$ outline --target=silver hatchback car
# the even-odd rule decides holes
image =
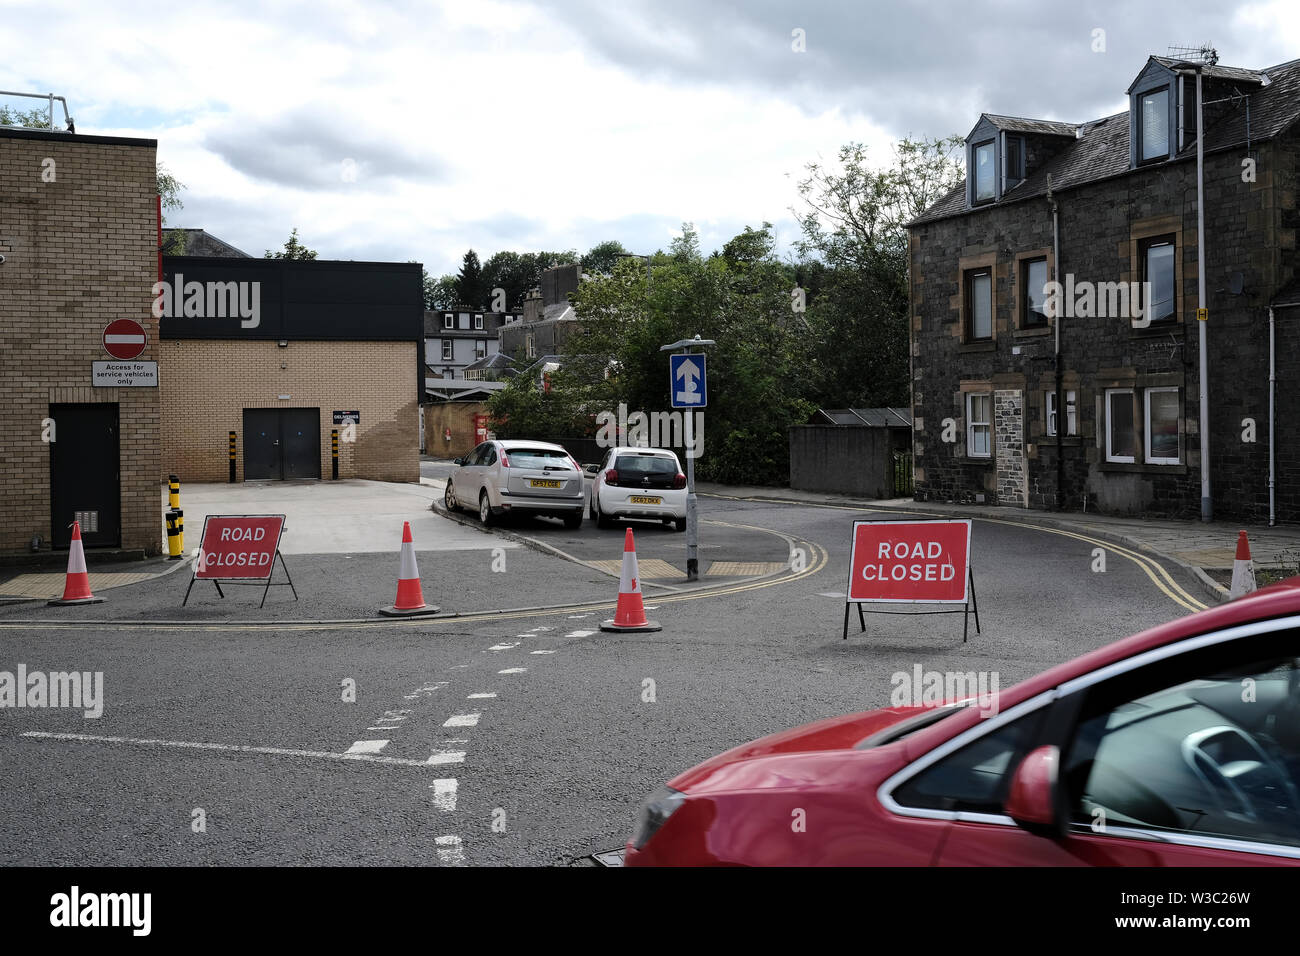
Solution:
[[[521,440],[491,440],[482,443],[466,456],[455,460],[456,467],[447,480],[444,503],[450,512],[461,508],[476,509],[481,522],[486,526],[501,515],[523,513],[561,517],[566,528],[575,529],[582,525],[584,504],[584,473],[563,447],[551,443]]]

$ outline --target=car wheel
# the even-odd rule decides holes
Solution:
[[[444,506],[448,512],[454,512],[458,510],[458,505],[453,485],[449,478],[446,486],[444,496]]]
[[[583,515],[580,510],[568,515],[563,516],[563,524],[566,529],[573,530],[580,528],[583,520]]]
[[[680,518],[673,521],[675,532],[684,532],[686,529],[686,518]]]
[[[481,491],[479,501],[479,518],[483,526],[490,526],[493,522],[492,510],[487,492]]]

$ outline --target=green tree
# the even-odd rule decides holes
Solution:
[[[0,105],[0,126],[11,126],[40,129],[50,129],[48,110],[36,108],[25,110]]]
[[[478,257],[474,250],[470,249],[464,255],[461,268],[456,278],[458,304],[477,309],[483,309],[487,300],[487,289],[483,277],[483,271]]]
[[[801,236],[795,247],[803,259],[797,272],[806,297],[804,363],[809,371],[808,396],[820,407],[900,406],[908,404],[908,239],[906,224],[961,182],[960,136],[939,139],[903,140],[895,147],[891,163],[882,169],[869,166],[865,146],[855,142],[842,147],[834,165],[809,164],[798,186],[801,208],[793,210],[800,218]]]
[[[629,251],[618,240],[608,240],[596,244],[581,258],[580,262],[583,272],[589,274],[610,274],[620,259],[629,255]]]
[[[311,250],[301,243],[298,237],[298,229],[294,227],[289,238],[285,242],[283,250],[273,252],[267,249],[263,258],[306,260],[313,260],[317,258],[318,254],[315,250]]]

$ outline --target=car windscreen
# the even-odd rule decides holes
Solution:
[[[505,452],[509,459],[511,468],[543,468],[549,466],[553,468],[572,468],[567,452],[560,450],[522,447],[524,448],[508,447]]]
[[[614,467],[622,474],[651,475],[675,475],[677,471],[677,466],[674,460],[662,456],[640,455],[620,455]]]

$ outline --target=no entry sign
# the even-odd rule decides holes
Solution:
[[[862,604],[939,604],[962,605],[952,611],[966,613],[975,601],[970,555],[971,523],[970,519],[940,520],[881,521],[855,520],[853,526],[849,579],[846,597],[844,634],[847,638],[849,604],[857,604],[864,631]],[[979,631],[978,609],[975,604],[976,627]]]
[[[120,360],[134,359],[144,351],[147,343],[147,337],[144,327],[131,319],[120,319],[112,322],[105,328],[102,338],[103,346],[107,353]]]
[[[199,579],[212,580],[266,579],[270,577],[285,519],[283,515],[217,516],[206,516],[194,577]]]

